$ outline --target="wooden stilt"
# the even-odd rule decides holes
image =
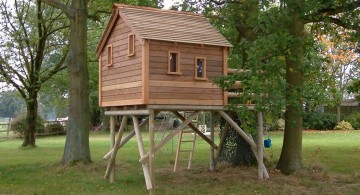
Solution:
[[[149,170],[152,187],[152,189],[150,189],[150,194],[155,194],[155,153],[154,149],[155,145],[154,132],[155,131],[154,126],[155,115],[153,111],[151,110],[150,109],[149,120],[149,159]]]
[[[214,111],[211,111],[210,114],[210,139],[213,143],[214,141],[214,135],[215,119],[215,115]],[[215,171],[215,164],[216,166],[215,161],[214,152],[214,148],[211,144],[210,147],[210,171]]]
[[[159,144],[154,147],[154,153],[155,153],[160,150],[163,146],[175,136],[185,127],[196,117],[200,114],[200,111],[197,111],[194,113],[187,119],[178,127],[169,134],[164,138],[161,140]],[[149,157],[149,153],[146,153],[139,161],[142,163],[144,163]]]
[[[189,123],[188,126],[197,134],[209,144],[213,146],[216,149],[218,149],[218,146],[213,142],[205,135],[196,127],[191,123]],[[173,111],[173,112],[178,118],[184,122],[186,119],[181,114],[176,111]]]
[[[109,178],[110,175],[110,183],[112,183],[114,182],[115,166],[115,160],[116,156],[120,143],[121,138],[122,138],[127,121],[128,116],[123,116],[121,124],[115,141],[112,151],[109,163],[108,164],[105,174],[104,178]]]
[[[230,125],[242,136],[247,143],[249,143],[256,158],[259,163],[259,158],[258,154],[257,149],[258,148],[256,144],[252,138],[251,136],[246,135],[246,134],[231,118],[223,111],[217,111],[229,124]],[[268,172],[267,172],[266,168],[262,162],[262,168],[264,176],[265,179],[269,178]]]
[[[235,129],[242,137],[243,137],[246,142],[250,144],[251,147],[257,148],[256,143],[246,135],[246,134],[232,119],[223,111],[216,111]]]
[[[142,138],[137,117],[138,116],[132,116],[133,121],[136,135],[138,147],[141,159],[142,158],[143,158],[145,154],[145,152]],[[142,163],[143,172],[147,189],[148,190],[149,190],[153,189],[153,185],[152,185],[150,176],[149,172],[148,163],[144,163],[146,162]]]
[[[110,119],[110,149],[114,148],[115,140],[115,116],[111,116]],[[105,176],[105,178],[107,178],[109,177],[110,184],[111,183],[114,181],[115,171],[115,167],[113,167],[115,166],[111,167],[110,174],[109,176]],[[105,172],[109,172],[108,170]]]
[[[264,177],[265,179],[269,179],[270,178],[266,168],[264,164],[262,165],[263,167],[262,171],[263,170]],[[252,150],[254,154],[257,161],[257,163],[259,158],[258,157],[257,148],[255,148],[251,147]],[[249,137],[253,140],[254,140],[252,136],[249,134]]]
[[[135,134],[135,130],[134,129],[123,139],[122,139],[120,143],[118,148],[116,149],[119,149],[129,141]],[[113,150],[113,147],[108,153],[104,155],[103,159],[106,160],[108,160],[110,157]],[[139,126],[139,128],[141,128],[147,124],[149,120],[148,116],[144,121],[143,120]]]
[[[221,138],[219,143],[218,148],[216,151],[215,157],[215,161],[217,161],[220,155],[221,150],[224,142],[227,135],[227,133],[229,129],[229,125],[226,121],[225,126],[221,134]]]
[[[263,167],[264,169],[263,154],[263,134],[263,117],[262,112],[257,112],[257,126],[258,142],[257,146],[258,160],[258,175],[259,179],[264,179],[264,172]]]

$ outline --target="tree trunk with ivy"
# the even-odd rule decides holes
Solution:
[[[302,106],[302,67],[304,52],[304,23],[301,17],[301,8],[304,0],[295,0],[288,3],[289,14],[291,19],[289,26],[289,32],[293,39],[293,42],[290,46],[289,54],[286,57],[286,81],[287,85],[286,92],[286,98],[287,102],[285,114],[285,128],[283,145],[280,158],[276,168],[280,170],[284,173],[291,173],[302,168],[302,125],[303,127],[302,115],[303,111]]]

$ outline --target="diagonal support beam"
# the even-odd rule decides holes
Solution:
[[[223,111],[217,111],[229,124],[230,125],[243,137],[246,142],[250,144],[251,147],[256,148],[257,148],[257,146],[255,142],[250,138],[247,135],[231,118]]]
[[[165,144],[175,136],[184,128],[190,123],[192,122],[192,120],[200,114],[200,111],[197,111],[194,113],[187,119],[178,127],[173,131],[167,135],[164,139],[162,139],[160,143],[154,147],[154,153],[158,152]],[[149,156],[149,152],[148,152],[139,160],[142,164],[143,163],[147,160],[148,160]]]
[[[118,150],[124,146],[134,135],[135,137],[135,131],[134,129],[123,139],[122,139],[120,143],[118,148],[116,149]],[[108,160],[110,157],[113,150],[112,148],[108,153],[104,155],[103,159],[106,160]],[[148,116],[144,121],[143,120],[139,126],[139,128],[141,128],[147,124],[149,120]]]
[[[138,147],[141,159],[143,157],[145,153],[143,141],[141,134],[138,121],[137,116],[132,116],[134,126],[137,140]],[[153,188],[153,187],[150,176],[149,172],[148,163],[142,163],[142,167],[144,176],[147,189],[148,190],[154,189]]]
[[[188,126],[197,134],[211,146],[215,148],[217,151],[218,147],[218,146],[205,135],[197,128],[191,123],[189,123]],[[173,111],[173,112],[180,120],[184,121],[186,120],[184,116],[183,116],[179,113],[177,111]]]
[[[106,178],[105,179],[110,177],[110,174],[112,174],[112,176],[110,179],[110,183],[113,183],[114,181],[114,168],[116,155],[117,153],[121,138],[122,138],[124,131],[128,116],[123,116],[119,131],[118,132],[117,137],[112,150],[110,160],[107,167],[104,178]]]

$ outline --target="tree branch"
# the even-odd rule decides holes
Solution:
[[[323,21],[322,19],[330,17],[328,16],[333,16],[340,13],[345,12],[349,10],[354,10],[360,7],[360,0],[356,0],[356,1],[348,3],[345,3],[341,5],[334,7],[328,7],[321,9],[318,10],[311,14],[306,15],[304,20],[305,22],[306,23]]]
[[[65,13],[69,18],[71,14],[69,13],[71,13],[70,9],[71,11],[70,7],[63,3],[62,3],[58,0],[40,0],[43,2],[49,5],[59,9],[65,12]]]

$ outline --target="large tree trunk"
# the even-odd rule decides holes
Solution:
[[[341,103],[337,105],[336,108],[336,116],[337,122],[340,122],[341,120]]]
[[[299,9],[302,8],[303,0],[288,0],[289,15],[292,20],[289,25],[289,31],[292,36],[294,41],[290,47],[290,53],[286,58],[286,80],[287,84],[286,93],[286,97],[287,103],[285,115],[285,127],[283,145],[279,161],[277,165],[277,169],[281,170],[282,173],[289,174],[294,172],[302,168],[302,127],[303,123],[302,118],[302,95],[301,90],[303,81],[302,80],[302,67],[304,51],[304,23],[301,16],[302,11]]]
[[[72,0],[71,10],[69,15],[70,21],[70,52],[68,58],[68,72],[70,81],[69,102],[69,118],[67,128],[66,141],[62,160],[62,164],[67,165],[79,162],[87,163],[91,162],[89,143],[90,114],[89,101],[89,90],[87,60],[87,0],[77,0],[79,1]]]
[[[26,102],[27,106],[26,123],[26,128],[24,134],[24,140],[22,146],[24,147],[28,146],[32,146],[35,147],[35,140],[36,124],[38,104],[37,99],[37,93],[35,92],[29,94],[29,100],[28,98]]]

